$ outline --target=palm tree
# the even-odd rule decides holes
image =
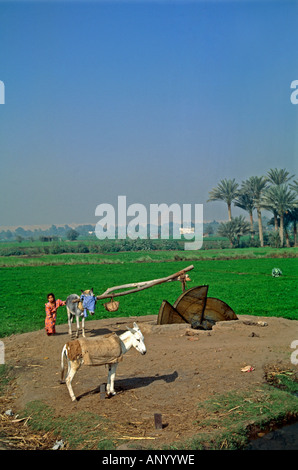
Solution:
[[[295,176],[293,175],[289,176],[289,172],[285,169],[280,169],[274,168],[276,169],[270,169],[267,173],[267,181],[271,183],[271,184],[278,185],[283,184],[287,182]]]
[[[291,221],[293,225],[294,243],[295,248],[297,245],[297,230],[298,212],[298,208],[294,208],[294,209],[288,211],[287,215]]]
[[[240,243],[240,237],[250,232],[250,226],[248,222],[244,218],[241,214],[240,216],[234,218],[230,221],[221,223],[217,231],[218,235],[228,238],[232,247],[234,247],[237,240],[237,247]]]
[[[234,205],[248,212],[250,217],[250,228],[251,236],[252,240],[254,238],[253,217],[253,211],[255,207],[253,197],[249,194],[243,191],[243,187],[239,193],[238,197],[234,200]]]
[[[240,237],[250,232],[250,224],[246,221],[242,215],[239,216],[234,218],[233,220],[234,226],[234,230],[235,236],[237,240],[237,244],[239,247],[240,243]]]
[[[278,231],[279,227],[278,222],[278,212],[276,203],[277,199],[278,187],[277,185],[273,185],[267,188],[266,188],[262,196],[262,207],[267,210],[273,213],[274,221],[274,227],[275,231]]]
[[[298,193],[298,181],[296,180],[294,180],[293,183],[290,184],[290,188],[297,193]]]
[[[233,220],[232,219],[231,210],[231,205],[233,201],[238,195],[238,183],[233,179],[224,179],[220,181],[217,187],[213,188],[209,193],[209,198],[207,202],[212,201],[218,201],[218,200],[227,202],[228,207],[228,213],[229,221]]]
[[[267,181],[271,184],[264,194],[263,203],[263,207],[267,210],[273,212],[274,218],[274,225],[275,231],[278,231],[278,220],[277,222],[278,212],[276,206],[276,201],[278,197],[276,187],[287,182],[295,176],[293,175],[290,176],[289,172],[285,169],[280,169],[274,168],[276,169],[270,169],[267,173]]]
[[[290,246],[288,229],[291,224],[293,224],[293,230],[294,246],[297,246],[297,230],[298,212],[298,208],[294,208],[296,209],[289,210],[284,213],[284,230],[286,238],[286,244],[288,248]],[[280,239],[279,230],[277,231],[279,232],[272,232],[272,241],[278,240],[278,243],[276,247],[280,247],[281,243]],[[275,222],[273,217],[268,223],[268,225],[275,225]],[[277,217],[277,222],[279,228],[280,226],[280,219],[281,218]]]
[[[290,247],[289,230],[290,226],[292,222],[291,216],[290,215],[290,211],[286,211],[284,215],[284,230],[286,241],[286,246],[289,247]]]
[[[268,238],[270,246],[275,248],[279,248],[280,246],[280,239],[279,232],[277,231],[271,231]],[[268,225],[274,225],[274,219],[272,218],[268,223]]]
[[[244,181],[242,187],[243,191],[247,194],[253,199],[255,207],[257,211],[258,219],[259,234],[260,244],[262,248],[264,245],[263,236],[263,232],[261,214],[262,200],[262,196],[267,184],[267,179],[264,177],[253,176]]]
[[[275,194],[276,199],[275,202],[275,206],[277,211],[280,218],[280,224],[279,231],[281,242],[281,246],[283,246],[284,219],[284,215],[290,210],[292,210],[298,207],[298,200],[296,195],[290,190],[286,184],[282,184],[276,187]]]
[[[221,222],[217,230],[217,234],[220,236],[228,238],[230,242],[231,247],[234,247],[235,241],[235,237],[233,221],[231,220],[232,221],[225,222]]]

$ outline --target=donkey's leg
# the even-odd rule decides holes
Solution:
[[[107,394],[110,395],[110,379],[111,371],[111,367],[109,364],[108,369],[107,385],[106,390]]]
[[[107,394],[110,396],[114,396],[116,393],[114,389],[114,384],[117,366],[118,364],[117,363],[109,365],[108,381],[107,386]]]
[[[85,337],[85,326],[84,325],[85,321],[85,317],[83,315],[82,320],[82,336]]]
[[[80,316],[76,315],[76,323],[77,325],[76,338],[80,337],[79,336],[79,327],[80,329],[79,321],[79,317]]]
[[[76,360],[72,361],[69,361],[69,365],[68,372],[66,379],[66,384],[72,401],[76,401],[76,397],[75,396],[72,388],[71,383],[76,373],[80,367],[81,363],[80,360]]]
[[[72,331],[71,325],[73,318],[73,316],[68,307],[67,307],[68,323],[68,332],[71,337]]]

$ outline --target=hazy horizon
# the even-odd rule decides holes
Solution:
[[[5,85],[5,104],[0,106],[0,152],[1,156],[0,227],[85,224],[96,224],[95,208],[104,202],[116,206],[118,195],[127,195],[127,204],[204,204],[204,220],[228,220],[226,203],[222,202],[207,202],[209,191],[225,178],[235,178],[239,183],[251,176],[265,175],[270,168],[286,168],[290,174],[297,174],[298,150],[298,106],[291,103],[291,82],[298,79],[298,61],[296,47],[298,43],[298,2],[284,1],[189,1],[81,2],[0,2],[0,79]],[[248,215],[242,210],[232,206],[232,215]]]

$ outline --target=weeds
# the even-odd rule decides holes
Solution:
[[[6,387],[12,379],[13,375],[13,367],[6,364],[0,364],[0,394],[2,394]]]
[[[80,449],[89,450],[93,449],[102,450],[111,450],[115,448],[112,437],[108,420],[101,416],[86,412],[81,412],[73,413],[66,417],[55,417],[51,408],[47,405],[39,401],[35,401],[27,404],[26,408],[24,409],[23,414],[31,416],[30,425],[31,429],[37,431],[50,431],[67,443],[67,448],[72,449]]]
[[[231,392],[227,394],[215,396],[199,404],[198,406],[200,417],[196,423],[200,431],[194,438],[186,442],[174,444],[171,449],[185,449],[200,450],[204,449],[215,450],[229,450],[242,449],[248,444],[250,437],[260,431],[269,430],[274,426],[284,424],[290,419],[297,419],[298,415],[298,398],[284,390],[280,390],[265,384],[260,389],[253,391],[249,394],[243,393]]]

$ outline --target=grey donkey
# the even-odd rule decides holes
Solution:
[[[76,337],[79,338],[79,323],[80,317],[82,320],[82,336],[85,337],[85,319],[87,316],[87,310],[92,316],[95,311],[96,301],[96,297],[93,293],[93,289],[89,290],[81,291],[82,292],[81,296],[74,294],[69,295],[66,300],[66,306],[68,317],[69,334],[72,335],[72,327],[71,327],[73,319],[75,316],[77,326]]]

